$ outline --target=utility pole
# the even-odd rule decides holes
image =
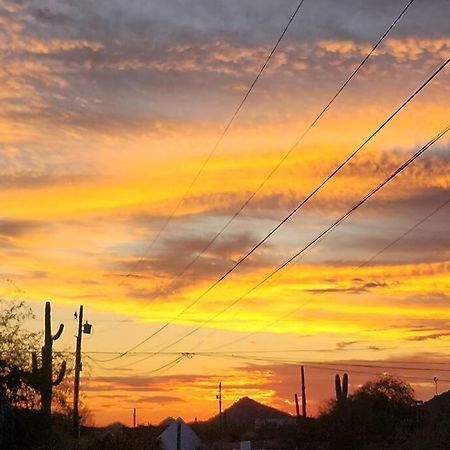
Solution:
[[[80,376],[80,372],[82,368],[81,357],[82,333],[83,309],[83,305],[81,305],[79,310],[78,319],[78,332],[76,338],[76,349],[75,364],[74,387],[74,392],[73,415],[73,438],[78,439],[80,435],[80,428],[79,405],[79,394]]]
[[[298,395],[299,394],[295,393],[294,398],[295,398],[296,414],[297,420],[299,420],[300,415],[299,406]]]
[[[219,386],[219,414],[222,419],[222,384],[220,381]]]
[[[306,396],[305,377],[304,367],[302,364],[301,369],[301,388],[302,408],[302,414],[305,419],[307,415],[306,404]]]
[[[219,420],[219,425],[220,439],[222,442],[223,430],[222,410],[222,384],[223,383],[219,382],[219,388],[218,395],[216,395],[216,399],[218,400]]]
[[[136,408],[133,408],[133,428],[136,428]]]
[[[91,334],[92,325],[87,322],[87,320],[83,326],[83,305],[80,305],[78,316],[75,311],[75,318],[78,318],[78,333],[76,337],[76,350],[75,365],[74,388],[73,420],[73,438],[78,439],[80,435],[80,426],[79,403],[79,395],[80,377],[80,373],[82,369],[81,355],[82,341],[82,337],[83,333],[87,334]]]

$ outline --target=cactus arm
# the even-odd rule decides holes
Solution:
[[[66,369],[66,361],[63,361],[58,375],[55,381],[52,382],[53,386],[58,386],[62,381],[64,377]]]
[[[52,338],[55,342],[60,337],[64,329],[64,324],[60,324],[59,327],[58,331],[57,332]]]
[[[341,382],[339,374],[336,374],[335,377],[335,381],[336,399],[339,400],[340,400],[342,396],[342,393]]]
[[[346,399],[348,396],[348,374],[346,373],[344,373],[343,377],[342,394],[343,399]]]
[[[41,376],[40,371],[38,365],[37,354],[36,352],[32,352],[32,368],[31,372],[25,372],[24,374],[26,378],[27,378],[30,385],[34,389],[38,392],[40,392],[41,388]]]

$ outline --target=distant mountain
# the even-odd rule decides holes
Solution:
[[[120,422],[114,422],[102,428],[106,431],[111,432],[123,431],[122,430],[127,427],[126,426]]]
[[[239,400],[230,407],[224,410],[223,414],[227,423],[240,425],[252,423],[253,424],[257,419],[262,420],[283,420],[292,418],[291,415],[279,410],[262,404],[248,397],[244,397]],[[217,415],[206,421],[209,423],[214,423],[219,421],[219,416]]]

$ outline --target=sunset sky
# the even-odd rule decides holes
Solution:
[[[54,326],[63,321],[67,330],[56,345],[59,350],[74,350],[77,323],[72,314],[82,303],[94,334],[84,337],[83,399],[99,426],[118,420],[130,425],[133,407],[138,408],[138,423],[157,423],[168,415],[204,419],[217,413],[216,388],[223,381],[225,408],[244,395],[294,414],[293,395],[299,391],[299,364],[306,364],[309,413],[315,414],[334,391],[334,373],[349,371],[351,390],[383,371],[402,376],[413,385],[419,398],[428,399],[435,392],[434,375],[440,391],[450,390],[450,203],[450,132],[311,250],[218,317],[213,318],[323,231],[450,122],[450,70],[448,66],[281,229],[207,295],[201,295],[296,206],[353,151],[450,56],[450,3],[446,0],[416,0],[339,97],[243,211],[201,257],[185,269],[266,178],[409,2],[397,0],[305,0],[270,62],[216,150],[212,150],[298,4],[296,0],[3,0],[0,5],[0,237],[1,297],[26,299],[37,315],[30,328],[41,329],[44,301],[52,301]],[[154,352],[181,340],[160,355],[132,353],[112,361],[103,361],[118,355],[95,352],[124,352],[169,322],[173,322],[134,352]],[[374,255],[434,211],[430,218],[370,262]],[[176,352],[216,352],[180,359]],[[184,315],[179,313],[202,296]],[[356,368],[345,364],[373,366]]]

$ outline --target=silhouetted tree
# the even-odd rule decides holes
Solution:
[[[35,333],[25,330],[24,325],[25,320],[34,318],[31,309],[22,302],[0,300],[0,395],[5,403],[10,405],[29,408],[35,407],[38,400],[35,390],[30,387],[26,381],[26,373],[31,370],[31,351],[37,351],[39,347],[39,333]]]
[[[383,376],[377,380],[368,382],[363,385],[344,401],[331,401],[321,415],[321,421],[327,432],[332,448],[337,449],[355,449],[364,448],[366,444],[386,441],[391,436],[400,423],[409,418],[413,413],[413,406],[415,405],[414,392],[410,385],[392,376]]]
[[[45,432],[49,427],[38,410],[41,405],[41,395],[34,389],[32,363],[32,352],[40,353],[42,342],[42,332],[32,332],[26,329],[26,321],[34,319],[33,311],[23,301],[8,301],[0,299],[0,448],[12,448],[17,445],[27,449],[27,445],[36,445],[46,441],[48,437]],[[54,390],[52,411],[62,414],[60,422],[70,414],[70,408],[72,389],[70,374]],[[53,352],[53,362],[55,367],[59,367],[64,359],[68,356],[57,352]],[[73,365],[69,362],[69,368]]]
[[[40,397],[29,383],[29,376],[32,372],[32,352],[40,353],[42,337],[42,332],[32,332],[26,329],[25,323],[28,319],[34,321],[35,317],[30,307],[23,301],[8,301],[0,299],[0,395],[8,405],[24,408],[36,408],[40,402]],[[53,408],[63,414],[69,412],[69,407],[72,391],[71,384],[69,380],[71,363],[69,362],[68,375],[64,380],[54,391],[54,401]],[[56,351],[54,355],[54,366],[59,367],[63,359],[67,359],[68,356]]]

